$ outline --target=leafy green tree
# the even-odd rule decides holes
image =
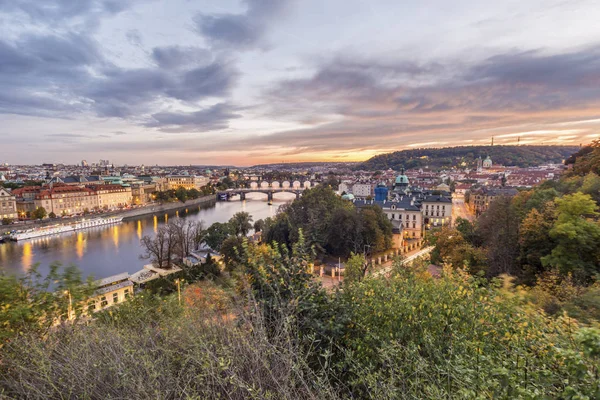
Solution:
[[[254,226],[252,225],[253,219],[249,213],[241,211],[243,212],[238,212],[232,216],[233,217],[229,220],[229,224],[233,230],[234,234],[241,236],[246,236],[252,228]]]
[[[392,224],[379,206],[369,206],[363,208],[360,210],[361,224],[361,233],[363,245],[369,245],[372,252],[379,252],[387,250],[391,247],[393,228]]]
[[[555,240],[550,236],[550,231],[556,219],[554,202],[549,202],[540,212],[537,208],[533,208],[522,222],[519,231],[520,262],[523,270],[522,277],[523,282],[529,284],[534,284],[538,275],[542,274],[547,270],[540,259],[550,253],[555,245]]]
[[[487,250],[489,265],[488,274],[493,277],[502,274],[518,275],[519,271],[519,266],[517,262],[519,254],[518,234],[519,228],[519,218],[516,210],[513,206],[509,197],[500,197],[493,201],[486,212],[481,215],[478,221],[476,233],[482,238],[483,244]]]
[[[220,249],[220,252],[223,257],[223,260],[227,269],[230,271],[236,270],[238,266],[242,265],[246,258],[246,243],[245,245],[246,238],[239,236],[231,236],[226,239],[223,242]]]
[[[581,190],[584,194],[589,194],[593,198],[596,203],[600,203],[600,176],[593,172],[589,172],[583,179]]]
[[[13,223],[13,220],[10,218],[3,218],[1,222],[2,222],[2,225],[9,225]]]
[[[363,243],[362,232],[362,224],[363,220],[356,210],[345,208],[338,208],[333,211],[327,230],[327,235],[325,248],[330,255],[347,258],[351,252],[359,252],[362,248]]]
[[[258,219],[260,220],[255,221],[253,227],[255,232],[261,232],[263,229],[265,225],[265,221],[262,219]]]
[[[202,194],[200,191],[194,188],[193,188],[187,191],[187,197],[190,199],[195,199],[199,198]]]
[[[592,218],[598,216],[598,206],[588,194],[576,193],[556,200],[557,210],[557,217],[550,231],[550,237],[556,241],[556,245],[550,254],[542,258],[542,263],[546,266],[556,267],[564,274],[571,272],[578,280],[587,280],[596,273],[600,272],[600,224]]]
[[[48,274],[44,277],[39,272],[39,264],[34,265],[20,278],[0,271],[0,327],[0,347],[7,340],[15,336],[30,332],[41,335],[47,334],[51,327],[57,323],[80,316],[85,311],[85,301],[93,292],[92,281],[90,277],[87,282],[83,281],[79,270],[73,266],[64,268],[58,262],[50,265]]]
[[[175,192],[175,196],[180,202],[184,203],[186,202],[188,198],[188,194],[187,190],[183,187],[178,187]]]
[[[212,249],[219,251],[223,242],[231,235],[234,234],[231,226],[227,223],[222,223],[216,222],[211,225],[206,231],[204,238],[204,242]]]
[[[362,254],[358,254],[352,253],[349,259],[345,262],[344,279],[344,284],[348,283],[357,282],[361,281],[364,277],[367,270],[367,263],[364,256]]]
[[[31,213],[31,217],[34,219],[42,219],[46,217],[47,216],[47,212],[45,208],[43,207],[38,207]]]
[[[56,214],[54,212],[50,212],[48,216],[49,216],[49,218],[53,219],[57,218]]]

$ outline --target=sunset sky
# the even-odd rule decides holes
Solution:
[[[506,0],[493,2],[477,0],[212,0],[0,0],[0,162],[24,163],[97,161],[104,158],[118,164],[211,164],[250,165],[264,162],[329,161],[353,161],[366,159],[375,154],[407,148],[489,143],[493,135],[495,144],[536,144],[581,144],[600,137],[600,13],[599,0]]]

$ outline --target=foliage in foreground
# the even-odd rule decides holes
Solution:
[[[514,288],[507,279],[490,283],[462,272],[445,271],[439,280],[417,270],[407,271],[397,265],[391,278],[368,278],[344,284],[340,291],[325,291],[307,272],[311,251],[304,246],[301,232],[299,242],[291,252],[264,245],[245,244],[245,273],[238,278],[237,290],[225,290],[211,281],[192,286],[185,291],[185,307],[179,307],[176,296],[158,297],[146,294],[102,314],[91,324],[61,329],[44,339],[25,334],[6,345],[0,365],[0,383],[5,395],[20,398],[275,398],[279,399],[306,398],[563,398],[578,399],[599,397],[600,331],[592,328],[580,329],[573,318],[550,318],[526,300],[530,292]]]

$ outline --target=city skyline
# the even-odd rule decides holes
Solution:
[[[597,23],[600,12],[594,1],[509,1],[497,4],[467,0],[457,2],[427,1],[412,6],[391,1],[344,1],[254,0],[207,2],[139,0],[94,0],[0,1],[0,119],[0,160],[16,164],[51,162],[75,163],[106,158],[117,164],[176,165],[248,165],[286,161],[361,161],[379,153],[417,147],[489,144],[493,135],[495,144],[584,144],[600,137],[600,50]]]

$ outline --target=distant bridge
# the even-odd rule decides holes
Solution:
[[[228,200],[232,197],[238,195],[240,196],[240,200],[245,200],[247,193],[262,193],[267,194],[268,200],[273,200],[273,195],[276,193],[294,193],[298,199],[305,189],[309,189],[315,185],[313,182],[309,181],[299,182],[301,181],[295,181],[291,183],[288,181],[279,182],[275,181],[270,182],[266,181],[261,182],[251,182],[249,188],[230,189],[226,191],[221,191],[217,192],[217,199],[222,200]]]

